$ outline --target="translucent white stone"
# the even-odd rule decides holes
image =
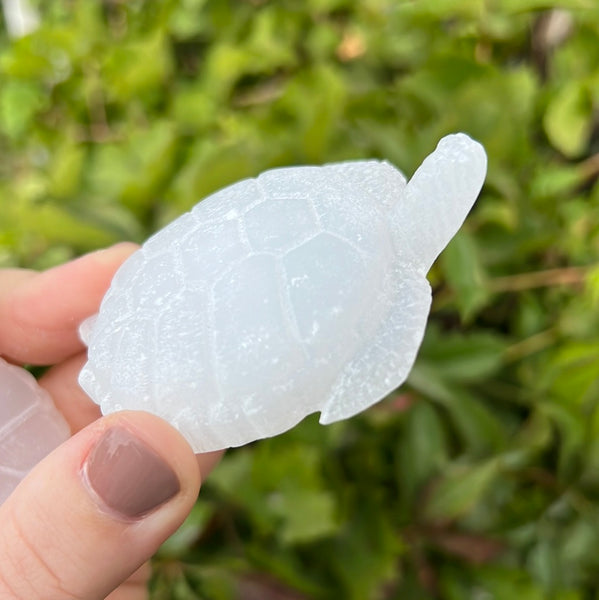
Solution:
[[[118,271],[96,317],[82,327],[89,349],[89,360],[80,375],[80,384],[106,413],[126,408],[150,411],[168,420],[184,434],[197,452],[236,446],[289,429],[311,412],[321,411],[320,423],[329,423],[352,416],[381,399],[407,378],[422,339],[431,302],[430,287],[425,276],[434,260],[463,223],[482,186],[486,172],[486,156],[482,146],[462,133],[445,137],[407,184],[404,175],[387,162],[365,161],[272,170],[218,191],[148,240]]]
[[[24,369],[10,364],[0,358],[0,504],[2,504],[17,485],[37,463],[58,446],[69,438],[70,430],[65,420],[55,407],[48,393],[39,386],[33,376]]]

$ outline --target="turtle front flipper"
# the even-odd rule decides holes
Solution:
[[[320,424],[327,424],[353,416],[377,402],[404,382],[410,372],[423,337],[431,302],[431,288],[424,276],[409,270],[405,272],[400,269],[390,275],[390,283],[396,290],[391,296],[386,316],[380,324],[374,336],[369,340],[365,340],[364,344],[355,356],[347,364],[333,386],[330,394],[321,411]]]
[[[397,230],[397,248],[402,264],[411,264],[422,273],[427,273],[434,261],[456,233],[463,223],[478,195],[485,179],[487,164],[486,154],[482,145],[461,132],[442,138],[434,152],[427,157],[409,181],[398,203],[394,214]]]

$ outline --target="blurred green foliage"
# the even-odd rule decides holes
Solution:
[[[595,0],[360,0],[178,0],[89,1],[47,0],[37,3],[43,26],[22,39],[0,39],[0,266],[48,267],[86,251],[125,239],[141,240],[217,188],[274,166],[384,156],[410,175],[443,134],[463,130],[482,142],[489,153],[489,173],[483,193],[467,222],[430,273],[436,297],[425,341],[408,384],[362,416],[324,428],[312,417],[287,434],[230,452],[208,482],[192,515],[155,559],[154,599],[386,599],[401,598],[567,600],[599,598],[599,41],[599,9]]]

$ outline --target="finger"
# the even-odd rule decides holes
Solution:
[[[115,272],[122,263],[138,246],[130,243],[122,243],[107,249],[95,252],[42,273],[14,270],[0,271],[0,354],[22,363],[39,364],[49,364],[57,362],[81,350],[83,346],[78,337],[77,326],[87,317],[96,312]]]
[[[86,354],[82,352],[51,368],[39,379],[39,385],[48,391],[59,411],[63,414],[73,433],[77,432],[96,420],[101,416],[100,407],[91,400],[78,383],[78,375],[86,360]]]
[[[105,598],[151,557],[163,541],[179,527],[193,506],[200,484],[200,469],[191,448],[179,433],[159,418],[146,413],[128,411],[114,414],[99,420],[81,431],[43,460],[21,483],[0,509],[0,598],[51,598],[58,600],[77,598]]]
[[[224,450],[217,450],[219,451],[214,451],[200,454],[196,454],[197,461],[204,480],[212,470],[218,463],[224,454]]]
[[[148,585],[151,575],[151,570],[150,563],[147,562],[113,592],[104,600],[147,600],[148,596]]]

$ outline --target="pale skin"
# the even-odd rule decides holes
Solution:
[[[52,365],[40,380],[69,423],[73,436],[35,468],[0,508],[0,599],[5,600],[93,600],[107,598],[111,600],[143,600],[147,598],[147,583],[150,573],[148,561],[162,543],[180,526],[195,502],[202,480],[218,460],[220,453],[195,455],[183,437],[164,421],[146,413],[129,411],[102,417],[98,408],[79,387],[76,379],[85,359],[85,351],[76,331],[82,320],[95,313],[115,271],[137,246],[127,243],[94,253],[42,273],[20,269],[0,270],[0,356],[15,364]],[[106,510],[89,491],[82,478],[81,467],[100,436],[114,425],[125,428],[157,453],[173,470],[180,482],[180,491],[166,503],[139,519],[124,519]]]

